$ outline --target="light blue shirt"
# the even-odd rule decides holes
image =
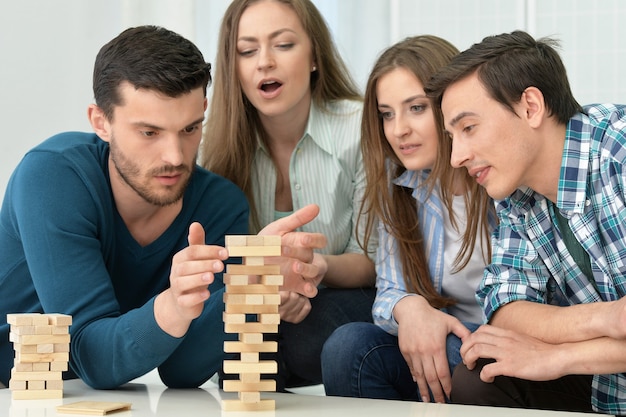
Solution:
[[[362,102],[345,100],[327,104],[328,108],[323,110],[318,108],[312,103],[306,128],[291,157],[289,168],[289,176],[294,211],[312,203],[319,205],[320,213],[316,219],[301,228],[300,231],[323,233],[327,238],[328,245],[319,252],[326,254],[363,253],[356,240],[356,224],[365,186],[365,175],[360,147],[360,134],[362,110]],[[265,146],[260,142],[253,162],[252,179],[252,186],[261,227],[271,223],[275,218],[276,169]],[[375,248],[376,238],[370,242],[370,247]]]

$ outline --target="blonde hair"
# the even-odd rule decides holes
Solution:
[[[231,180],[243,190],[250,204],[251,229],[254,233],[261,228],[252,190],[251,174],[253,162],[259,139],[267,144],[267,136],[261,124],[257,111],[243,93],[238,77],[236,67],[238,27],[241,16],[248,6],[261,0],[234,0],[228,8],[222,20],[218,43],[218,54],[216,59],[213,95],[200,154],[200,163],[208,169]],[[344,99],[362,100],[361,95],[338,52],[333,42],[330,31],[322,16],[310,0],[273,0],[288,5],[294,10],[311,42],[313,61],[317,69],[311,73],[310,85],[312,101],[323,110],[328,102]]]
[[[377,83],[382,76],[397,68],[406,68],[425,84],[437,70],[445,66],[459,51],[450,43],[436,36],[424,35],[407,38],[384,51],[377,60],[368,79],[364,100],[361,149],[363,154],[367,183],[363,202],[360,210],[359,221],[365,221],[365,233],[360,245],[365,248],[377,225],[378,220],[382,221],[387,231],[397,242],[407,291],[421,295],[436,309],[455,304],[454,300],[440,295],[432,284],[418,220],[416,202],[410,189],[391,184],[391,180],[401,175],[406,169],[396,155],[386,139],[378,109],[376,93]],[[466,169],[454,169],[450,164],[451,142],[444,132],[442,110],[431,101],[432,109],[438,134],[438,156],[427,183],[431,192],[439,180],[443,203],[447,208],[453,227],[457,225],[452,206],[454,184],[462,181],[466,187],[464,196],[468,223],[459,252],[454,261],[455,270],[462,270],[470,260],[480,230],[483,253],[486,263],[491,256],[489,216],[488,212],[494,208],[485,190],[468,175]]]

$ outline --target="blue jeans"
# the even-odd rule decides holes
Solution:
[[[338,328],[347,323],[372,321],[371,311],[376,292],[376,288],[358,289],[346,289],[320,288],[318,295],[310,300],[312,308],[308,316],[300,323],[294,324],[281,321],[278,334],[279,349],[278,353],[279,373],[277,380],[277,387],[279,391],[284,387],[290,387],[322,383],[321,354],[324,344],[333,332]]]
[[[327,395],[337,396],[420,401],[421,397],[405,360],[400,351],[397,337],[389,334],[376,325],[369,323],[349,323],[337,329],[325,343],[322,353],[322,373],[325,390]],[[451,374],[457,364],[461,362],[460,352],[461,340],[453,334],[447,336],[447,355]],[[478,328],[479,324],[463,323],[471,332]]]

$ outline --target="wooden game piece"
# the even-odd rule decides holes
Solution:
[[[16,400],[24,400],[47,399],[58,399],[63,398],[63,390],[53,390],[49,389],[37,390],[32,390],[29,389],[25,390],[16,390],[11,392],[12,398]]]
[[[280,320],[278,309],[280,302],[279,288],[284,282],[280,271],[280,265],[266,264],[265,257],[281,256],[281,236],[266,237],[262,236],[226,236],[225,243],[231,257],[242,257],[242,264],[228,264],[224,275],[225,291],[223,297],[225,308],[223,316],[225,333],[239,333],[239,342],[225,341],[223,350],[228,353],[239,353],[239,360],[224,360],[223,369],[226,374],[239,374],[239,381],[224,380],[224,390],[238,392],[238,400],[222,400],[222,408],[226,411],[271,410],[275,408],[275,401],[261,399],[260,391],[276,390],[276,383],[272,380],[261,380],[261,374],[277,373],[278,368],[276,361],[260,360],[260,352],[275,352],[279,349],[277,342],[265,342],[262,335],[266,333],[277,333]]]
[[[251,275],[276,275],[280,274],[280,265],[248,265],[232,264],[228,264],[226,267],[228,274]]]
[[[238,353],[251,352],[277,352],[278,346],[277,341],[263,341],[260,343],[247,343],[235,341],[224,341],[224,351],[227,353],[233,353],[240,352]]]
[[[132,403],[118,402],[88,401],[80,401],[74,403],[61,405],[56,407],[56,411],[59,413],[72,414],[103,415],[120,411],[131,410]]]

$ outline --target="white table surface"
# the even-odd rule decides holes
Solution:
[[[311,395],[276,393],[261,393],[261,398],[273,398],[276,402],[276,410],[270,411],[235,412],[221,410],[221,399],[238,397],[236,393],[228,393],[221,391],[213,382],[208,382],[198,389],[167,389],[160,381],[156,373],[152,372],[115,390],[93,390],[79,380],[65,381],[64,394],[63,399],[51,400],[13,400],[8,389],[0,389],[0,416],[4,416],[8,408],[8,417],[47,417],[72,416],[77,414],[58,414],[55,406],[81,401],[132,402],[132,410],[113,413],[114,417],[148,417],[152,416],[185,417],[201,416],[206,417],[218,416],[225,417],[255,416],[262,417],[278,416],[301,417],[332,417],[336,416],[381,417],[504,417],[589,417],[589,414],[517,409],[509,409],[441,404],[427,404],[411,402],[331,397]]]

